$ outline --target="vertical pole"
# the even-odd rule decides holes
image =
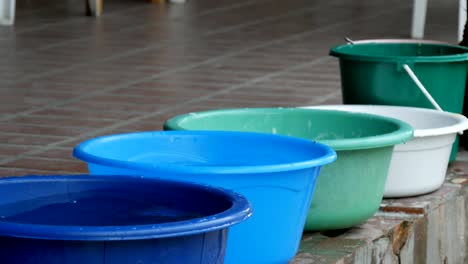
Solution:
[[[427,5],[427,0],[414,0],[413,11],[412,24],[411,37],[414,38],[423,38],[424,36],[425,21],[426,17]],[[464,0],[459,0],[462,1]]]
[[[459,0],[459,5],[458,24],[458,37],[457,41],[460,42],[464,39],[463,38],[464,28],[467,21],[467,1],[465,0]]]
[[[89,15],[95,16],[97,17],[102,15],[103,9],[103,0],[85,0],[86,2],[86,14]]]
[[[0,0],[0,25],[13,25],[14,23],[15,18],[16,0]]]

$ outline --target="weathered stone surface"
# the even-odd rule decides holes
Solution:
[[[370,219],[365,223],[347,230],[311,233],[304,234],[300,250],[297,256],[291,263],[296,264],[325,263],[346,263],[369,264],[379,263],[390,264],[459,264],[468,263],[468,250],[467,246],[468,236],[468,224],[466,220],[468,212],[468,152],[465,160],[454,162],[449,168],[446,182],[440,190],[423,196],[400,199],[384,199],[380,210]]]
[[[431,211],[427,216],[427,236],[426,240],[427,246],[426,250],[427,254],[426,263],[464,263],[464,259],[466,254],[465,239],[465,226],[464,228],[466,218],[464,210],[464,200],[463,196],[459,196],[448,202],[443,204],[436,210]]]
[[[460,195],[460,186],[451,184],[444,184],[440,189],[434,192],[421,196],[413,197],[409,198],[391,199],[385,199],[382,201],[380,210],[384,212],[393,212],[407,214],[425,214],[432,210],[436,209],[438,207],[442,204],[446,203],[455,197],[455,196]]]
[[[421,263],[425,263],[425,258],[421,259],[416,256],[418,251],[416,247],[415,246],[415,232],[417,231],[411,230],[412,231],[408,232],[408,236],[403,246],[400,248],[399,257],[398,263],[413,264]]]

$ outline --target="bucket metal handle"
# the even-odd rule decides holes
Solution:
[[[416,85],[435,108],[440,111],[443,111],[441,107],[439,105],[434,99],[417,77],[412,70],[408,65],[409,64],[403,64],[402,66],[403,68],[407,73]]]
[[[420,81],[413,71],[408,65],[409,64],[403,64],[402,66],[403,68],[407,73],[416,85],[435,108],[439,111],[443,111],[443,110],[424,86]],[[463,131],[459,131],[458,134],[462,135],[463,133]]]
[[[344,40],[349,44],[354,45],[355,44],[353,40],[348,37],[344,37]]]

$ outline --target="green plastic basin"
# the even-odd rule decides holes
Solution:
[[[305,227],[305,231],[340,229],[350,227],[363,222],[374,215],[378,209],[383,196],[384,189],[394,145],[402,143],[412,138],[413,130],[411,126],[399,120],[368,114],[328,110],[288,108],[249,108],[245,109],[229,109],[208,111],[181,115],[168,120],[164,125],[164,130],[215,130],[248,131],[270,133],[299,137],[314,140],[329,145],[337,151],[338,157],[337,162],[323,167],[321,175],[318,180],[314,196]]]

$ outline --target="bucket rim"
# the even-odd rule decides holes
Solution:
[[[369,149],[392,146],[398,144],[406,142],[413,137],[413,128],[408,124],[400,120],[381,116],[362,113],[353,113],[353,115],[370,120],[373,119],[378,119],[386,122],[395,124],[398,128],[393,132],[375,136],[371,136],[356,138],[320,140],[316,140],[319,142],[331,146],[335,151],[350,150]],[[239,113],[247,111],[254,113],[259,113],[284,111],[284,113],[291,112],[299,112],[304,111],[308,113],[313,113],[314,111],[318,111],[322,113],[327,112],[342,112],[342,111],[310,109],[303,109],[296,107],[271,107],[267,108],[236,108],[212,110],[183,114],[169,119],[165,122],[164,127],[165,130],[189,130],[180,125],[183,120],[189,118],[195,114],[199,116],[229,113]]]
[[[37,182],[80,181],[119,181],[123,182],[127,181],[157,184],[165,184],[187,189],[194,189],[210,193],[232,203],[231,207],[224,211],[206,216],[194,218],[187,220],[156,224],[106,226],[49,225],[10,222],[0,219],[0,235],[14,237],[33,239],[56,240],[79,241],[113,241],[155,239],[199,234],[224,229],[248,219],[252,214],[252,210],[250,202],[243,196],[233,191],[214,186],[198,183],[164,179],[156,177],[150,177],[123,175],[115,175],[103,176],[95,175],[79,174],[77,175],[33,175],[8,177],[0,179],[0,185],[9,184],[16,184]]]
[[[250,174],[269,173],[289,171],[305,169],[322,166],[331,163],[337,159],[336,152],[330,147],[324,144],[317,142],[293,137],[253,132],[221,131],[182,130],[178,131],[155,131],[137,132],[118,134],[103,136],[88,140],[81,143],[76,146],[73,151],[73,156],[86,162],[95,164],[115,167],[134,170],[140,170],[156,172],[170,172],[188,174]],[[305,147],[317,149],[319,153],[314,157],[310,156],[302,160],[294,162],[278,162],[270,164],[258,165],[226,165],[220,166],[200,165],[194,166],[184,165],[158,164],[157,166],[153,164],[143,163],[119,159],[107,158],[93,154],[91,149],[99,144],[124,139],[144,139],[161,137],[169,138],[176,136],[198,136],[221,137],[228,139],[244,138],[270,140],[271,144],[280,143],[287,143],[291,148],[301,147]]]
[[[354,41],[352,45],[350,43],[338,45],[330,49],[329,54],[340,59],[365,61],[380,62],[414,63],[436,63],[455,62],[468,61],[468,47],[430,40],[408,40],[400,39],[402,40],[394,39],[375,39],[373,40],[362,40]],[[345,51],[351,47],[357,45],[418,45],[437,46],[458,49],[465,52],[459,54],[449,55],[425,56],[376,56],[351,54]]]
[[[454,44],[447,42],[435,40],[419,39],[409,39],[397,38],[393,39],[389,38],[385,38],[381,39],[371,39],[353,40],[353,43],[356,44],[376,43],[379,44],[381,43],[386,44],[398,43],[405,44],[414,44],[412,43],[421,44],[437,44],[454,45]]]
[[[436,136],[440,136],[444,135],[453,134],[464,131],[468,129],[468,118],[463,115],[455,113],[444,111],[440,111],[432,109],[423,108],[417,107],[399,106],[387,105],[376,105],[354,104],[337,104],[335,105],[327,105],[305,106],[299,107],[306,109],[324,109],[344,111],[352,112],[357,113],[370,113],[375,115],[388,116],[383,114],[372,112],[372,108],[377,109],[385,110],[389,110],[396,109],[406,111],[417,112],[426,115],[434,115],[446,117],[456,121],[458,123],[448,126],[431,128],[419,129],[413,127],[414,131],[414,137],[416,138]],[[370,112],[365,111],[364,108],[367,108]],[[362,108],[362,111],[358,110]]]

